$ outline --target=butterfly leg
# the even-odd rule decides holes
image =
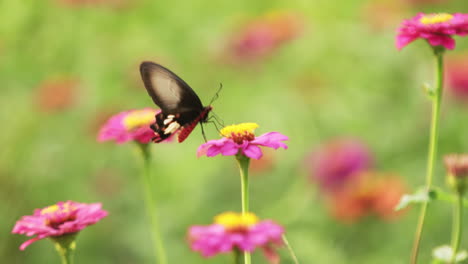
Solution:
[[[203,127],[203,123],[200,123],[201,131],[202,131],[202,135],[206,144],[207,141],[207,138]]]

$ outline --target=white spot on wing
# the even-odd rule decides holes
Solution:
[[[173,121],[174,115],[169,115],[163,122],[164,125],[166,125]]]
[[[173,122],[165,129],[164,134],[171,134],[176,131],[176,130],[180,128],[180,124],[176,122]]]

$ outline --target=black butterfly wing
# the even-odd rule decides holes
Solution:
[[[146,61],[141,63],[140,67],[140,71],[145,87],[155,104],[159,106],[165,115],[187,112],[192,112],[199,113],[203,111],[203,106],[199,98],[186,82],[184,81],[174,73],[168,69],[160,65],[153,62]]]

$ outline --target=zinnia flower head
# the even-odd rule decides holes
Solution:
[[[155,115],[161,111],[150,108],[145,108],[143,109],[125,111],[111,117],[101,128],[98,135],[98,141],[103,142],[103,141],[114,140],[119,144],[134,140],[135,141],[145,144],[151,142],[152,139],[157,136],[149,126],[155,122]]]
[[[21,251],[34,242],[49,237],[57,237],[78,232],[88,226],[94,224],[103,218],[107,216],[107,212],[101,209],[101,203],[87,204],[68,201],[66,202],[59,202],[56,204],[40,209],[35,210],[33,215],[24,216],[18,221],[16,223],[11,233],[24,234],[28,236],[35,236],[35,237],[23,243],[20,247]]]
[[[266,256],[270,259],[277,259],[277,256],[272,256],[272,246],[282,246],[282,237],[284,230],[281,226],[270,220],[266,220],[260,221],[256,215],[252,213],[246,213],[244,214],[232,212],[225,212],[215,217],[214,224],[206,226],[194,226],[190,227],[188,234],[189,241],[191,245],[192,250],[200,252],[205,257],[210,257],[220,253],[225,253],[237,250],[244,252],[252,252],[257,248],[262,248]]]
[[[456,14],[442,13],[428,14],[420,13],[411,19],[404,20],[399,29],[396,41],[396,47],[400,50],[407,45],[417,39],[420,38],[426,39],[431,46],[440,46],[451,50],[455,48],[455,40],[453,39],[453,35],[464,36],[468,34],[468,14],[454,13]]]
[[[367,147],[359,141],[354,139],[338,139],[326,143],[316,149],[307,159],[311,179],[319,184],[323,191],[329,192],[338,190],[350,182],[356,180],[359,176],[359,172],[370,169],[372,165],[372,160],[371,155]]]
[[[330,210],[333,216],[339,221],[351,223],[369,215],[375,215],[384,220],[390,220],[394,219],[402,213],[394,210],[404,192],[405,194],[406,187],[400,178],[392,174],[387,174],[372,172],[360,172],[361,175],[357,181],[350,183],[338,192],[332,194],[328,197]]]
[[[241,154],[247,157],[255,159],[260,159],[263,154],[259,146],[269,147],[275,149],[282,148],[287,149],[287,145],[281,141],[286,141],[290,138],[277,132],[270,132],[257,137],[254,134],[255,129],[258,128],[258,124],[254,123],[242,123],[235,125],[227,126],[220,131],[223,138],[216,140],[211,140],[203,144],[197,149],[197,157],[204,155],[211,157],[221,154],[225,156]]]

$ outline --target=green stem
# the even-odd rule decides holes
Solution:
[[[56,249],[59,253],[61,259],[61,263],[64,264],[73,264],[73,256],[74,250],[63,248],[62,248],[58,245],[56,245]]]
[[[436,60],[435,66],[436,84],[434,92],[431,96],[432,102],[432,113],[428,157],[427,165],[426,184],[425,188],[429,191],[432,185],[433,172],[434,168],[435,158],[437,154],[437,147],[439,130],[440,108],[442,96],[443,86],[443,49],[434,48],[434,52]],[[419,217],[414,240],[410,264],[416,264],[418,260],[418,256],[421,239],[428,207],[428,200],[422,206]]]
[[[156,255],[156,259],[158,264],[167,264],[167,259],[165,251],[164,246],[163,240],[159,228],[159,224],[157,210],[154,197],[152,190],[151,169],[151,153],[149,148],[147,144],[139,144],[143,160],[142,185],[143,183],[145,203],[148,218],[149,216],[152,237],[154,248]]]
[[[288,250],[294,263],[297,264],[299,264],[299,262],[296,255],[293,250],[288,241],[285,235],[284,236],[283,234],[282,239]]]
[[[74,262],[74,253],[76,246],[75,240],[78,233],[72,233],[64,235],[55,237],[51,237],[52,241],[54,242],[55,248],[59,255],[61,259],[61,263],[64,264],[73,264]]]
[[[240,251],[238,250],[234,250],[234,264],[242,264],[242,259],[241,255],[242,255]]]
[[[236,157],[240,171],[241,187],[241,194],[242,210],[242,214],[249,212],[249,184],[248,171],[250,162],[249,158],[241,154],[237,154]],[[250,253],[246,252],[244,252],[244,264],[250,264],[251,262],[251,257]]]
[[[452,247],[453,253],[452,258],[450,263],[453,264],[455,263],[456,257],[460,244],[462,233],[463,210],[463,198],[461,194],[457,194],[457,203],[454,208],[453,224],[452,235]]]

